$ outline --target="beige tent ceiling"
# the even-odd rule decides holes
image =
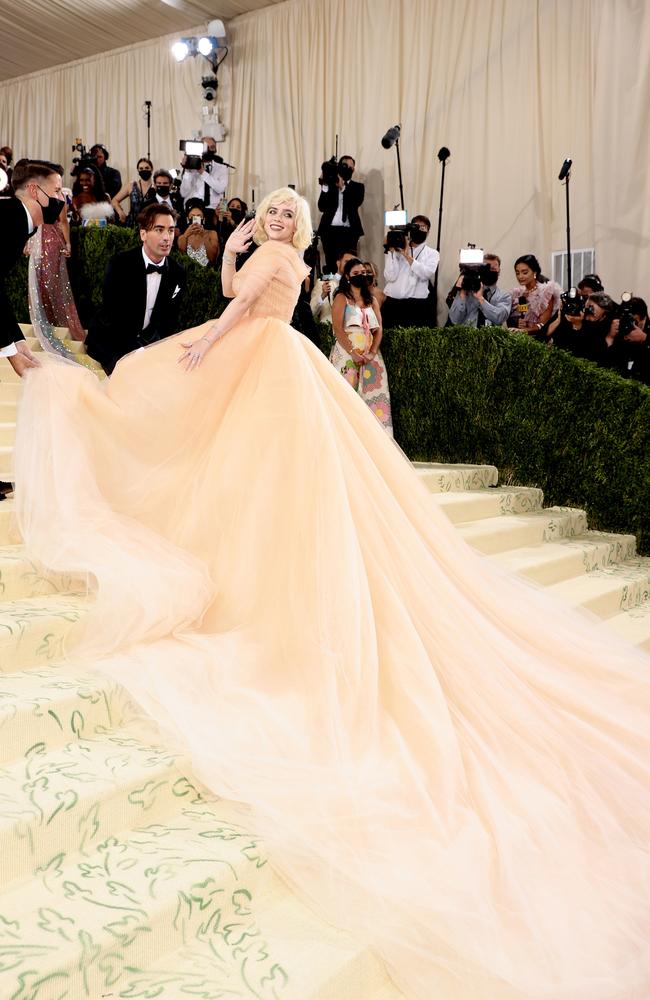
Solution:
[[[0,80],[5,80],[131,44],[189,28],[215,18],[227,20],[243,13],[269,6],[282,0],[0,0]]]

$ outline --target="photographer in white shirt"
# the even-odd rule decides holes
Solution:
[[[393,236],[389,233],[385,246],[384,291],[386,298],[382,307],[383,329],[397,326],[418,327],[431,325],[431,311],[429,303],[429,283],[435,274],[439,261],[439,252],[425,244],[431,225],[430,221],[425,215],[416,215],[408,226],[402,240],[402,232]]]
[[[228,169],[222,162],[218,162],[216,140],[210,136],[203,136],[200,141],[205,145],[201,163],[197,170],[186,166],[187,159],[185,155],[181,162],[183,169],[180,188],[180,194],[185,204],[190,199],[198,199],[202,201],[209,213],[211,223],[215,212],[228,186]]]

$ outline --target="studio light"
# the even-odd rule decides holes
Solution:
[[[207,57],[211,54],[214,48],[216,48],[216,38],[209,36],[203,36],[198,39],[197,47],[200,54]]]
[[[226,32],[223,20],[215,19],[208,24],[208,33],[198,37],[183,37],[177,40],[171,47],[172,54],[179,63],[187,58],[199,55],[206,59],[211,66],[212,72],[216,74],[218,67],[228,54],[228,48],[226,40]]]
[[[190,53],[190,48],[185,40],[179,40],[173,44],[171,50],[174,57],[178,62],[183,61]]]

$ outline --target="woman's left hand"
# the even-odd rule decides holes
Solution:
[[[191,371],[195,368],[199,367],[203,359],[212,345],[204,338],[201,338],[192,342],[182,342],[180,346],[184,349],[184,353],[177,359],[179,364],[184,363],[186,371]]]
[[[71,245],[67,242],[64,247],[62,252],[64,256],[69,258],[71,255]]]

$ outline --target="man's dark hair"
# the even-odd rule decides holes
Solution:
[[[150,230],[154,228],[156,217],[162,215],[170,216],[176,222],[178,217],[177,213],[167,205],[153,202],[142,209],[137,218],[138,225],[140,229]]]
[[[627,304],[633,315],[641,317],[642,319],[648,317],[648,307],[646,303],[641,297],[634,296],[629,299]]]
[[[171,185],[173,178],[171,174],[168,170],[163,168],[158,168],[153,175],[154,182],[160,177],[164,177],[169,180]]]
[[[431,222],[429,218],[424,215],[420,214],[413,217],[411,221],[412,225],[416,223],[421,222],[425,224],[430,231],[431,227]]]
[[[96,151],[101,151],[103,154],[106,161],[110,160],[109,159],[109,151],[104,145],[100,143],[96,143],[90,148],[89,152],[92,157]]]
[[[11,183],[15,192],[25,187],[28,183],[37,182],[58,173],[57,165],[53,164],[48,161],[21,159],[16,164],[13,171]]]
[[[349,154],[344,154],[339,158],[339,162],[340,162],[344,160],[351,160],[353,162],[356,168],[356,161],[354,157]]]

